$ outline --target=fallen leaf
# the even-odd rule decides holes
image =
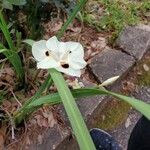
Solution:
[[[4,143],[5,141],[3,136],[0,131],[0,150],[3,150],[4,148]]]
[[[37,138],[37,139],[40,145],[41,143],[42,145],[43,140],[43,136],[39,134]]]
[[[6,132],[7,128],[6,125],[3,125],[0,129],[0,150],[3,150],[4,149],[4,145],[6,136]]]
[[[52,112],[43,112],[43,115],[46,119],[47,117],[47,120],[48,126],[52,128],[52,126],[53,128],[56,123],[56,120],[55,120]]]
[[[125,123],[125,128],[127,128],[131,125],[131,121],[129,117],[128,117]]]

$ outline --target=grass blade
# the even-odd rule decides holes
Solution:
[[[24,80],[24,72],[21,60],[17,52],[17,50],[16,50],[10,35],[10,33],[7,27],[7,25],[4,19],[1,10],[0,13],[0,27],[2,31],[9,46],[10,50],[10,52],[6,51],[2,53],[9,59],[9,60],[13,66],[17,74],[17,75],[23,84]]]
[[[19,56],[16,52],[12,52],[7,50],[8,51],[4,51],[2,52],[7,58],[13,66],[15,70],[17,75],[22,82],[23,82],[24,76],[24,69],[23,71],[21,60]]]
[[[3,33],[8,44],[10,49],[14,51],[16,51],[15,48],[15,47],[11,38],[10,33],[7,28],[7,25],[4,19],[2,12],[0,10],[0,18],[1,24],[0,22],[0,27]]]
[[[0,49],[0,53],[2,53],[8,51],[7,49]]]

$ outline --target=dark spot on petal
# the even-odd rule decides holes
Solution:
[[[47,50],[45,53],[46,56],[49,56],[49,52]]]
[[[66,69],[69,68],[69,64],[62,64],[61,66]]]
[[[69,54],[73,53],[71,52],[73,51],[69,51]]]

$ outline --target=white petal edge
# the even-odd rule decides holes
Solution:
[[[85,67],[87,63],[85,62],[84,57],[84,52],[83,47],[80,43],[76,42],[66,42],[66,46],[69,52],[70,51],[72,52],[70,53],[68,58],[68,62],[71,67],[75,69],[81,69]]]
[[[74,55],[73,56],[75,55],[80,57],[84,57],[84,52],[83,47],[80,43],[76,42],[70,42],[72,41],[68,42],[65,43],[68,51],[72,51],[71,52],[70,56]]]
[[[81,75],[81,70],[77,69],[79,70],[76,70],[70,67],[67,69],[65,69],[61,67],[59,67],[55,68],[55,69],[68,75],[73,76],[80,77]]]
[[[74,69],[83,69],[87,64],[87,62],[82,58],[77,58],[72,60],[69,58],[68,60],[69,66],[73,68]]]
[[[37,63],[37,68],[40,69],[44,69],[55,68],[59,66],[59,63],[55,61],[52,57],[48,57],[43,60]]]
[[[34,57],[37,61],[41,61],[47,57],[45,54],[46,50],[47,52],[48,50],[46,46],[46,40],[39,40],[41,41],[34,42],[32,48],[32,53]]]
[[[61,60],[64,56],[66,56],[67,53],[68,55],[67,51],[67,47],[65,42],[59,42],[59,55]]]
[[[66,42],[66,44],[69,51],[70,49],[71,53],[70,53],[68,58],[69,64],[69,65],[75,69],[80,69],[85,67],[87,63],[85,62],[84,57],[84,52],[83,47],[80,43],[74,42]]]

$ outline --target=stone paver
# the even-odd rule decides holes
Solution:
[[[128,115],[128,117],[124,123],[123,123],[115,129],[109,132],[118,142],[120,146],[122,149],[123,150],[127,150],[128,141],[131,133],[134,127],[141,115],[142,114],[140,114],[136,111],[132,110]]]
[[[112,134],[113,136],[118,142],[122,148],[124,150],[128,149],[127,148],[129,138],[132,131],[135,125],[140,118],[141,116],[141,114],[134,110],[131,110],[128,115],[128,117],[124,123],[115,129],[110,132],[111,136]],[[134,93],[132,95],[136,98],[141,99],[146,102],[150,103],[150,87],[138,87]]]
[[[64,141],[64,139],[68,137],[70,134],[70,130],[66,128],[60,128],[59,125],[56,125],[52,128],[43,130],[42,136],[41,134],[42,139],[40,141],[39,137],[36,138],[39,139],[39,140],[34,143],[33,143],[29,145],[25,148],[23,149],[28,150],[52,150],[56,149],[59,144]]]
[[[83,98],[77,102],[79,108],[81,112],[81,113],[83,116],[85,120],[85,121],[89,121],[88,120],[93,114],[93,113],[95,110],[96,109],[100,108],[101,102],[106,98],[103,96],[91,96],[93,97],[89,97]],[[64,108],[61,104],[59,107],[59,110],[58,110],[62,117],[66,122],[69,126],[69,121],[64,109]]]
[[[150,49],[150,26],[142,25],[138,25],[140,26],[129,26],[124,29],[121,33],[119,37],[116,42],[116,45],[122,49],[122,50],[126,52],[132,56],[133,56],[138,60],[140,60],[143,56],[145,52],[149,49]]]
[[[104,82],[105,80],[114,76],[118,76],[119,75],[120,77],[124,75],[130,68],[131,67],[134,65],[135,61],[133,57],[126,54],[118,50],[110,49],[105,49],[105,50],[100,53],[100,54],[93,58],[91,63],[89,65],[90,68],[93,73],[100,82]]]

